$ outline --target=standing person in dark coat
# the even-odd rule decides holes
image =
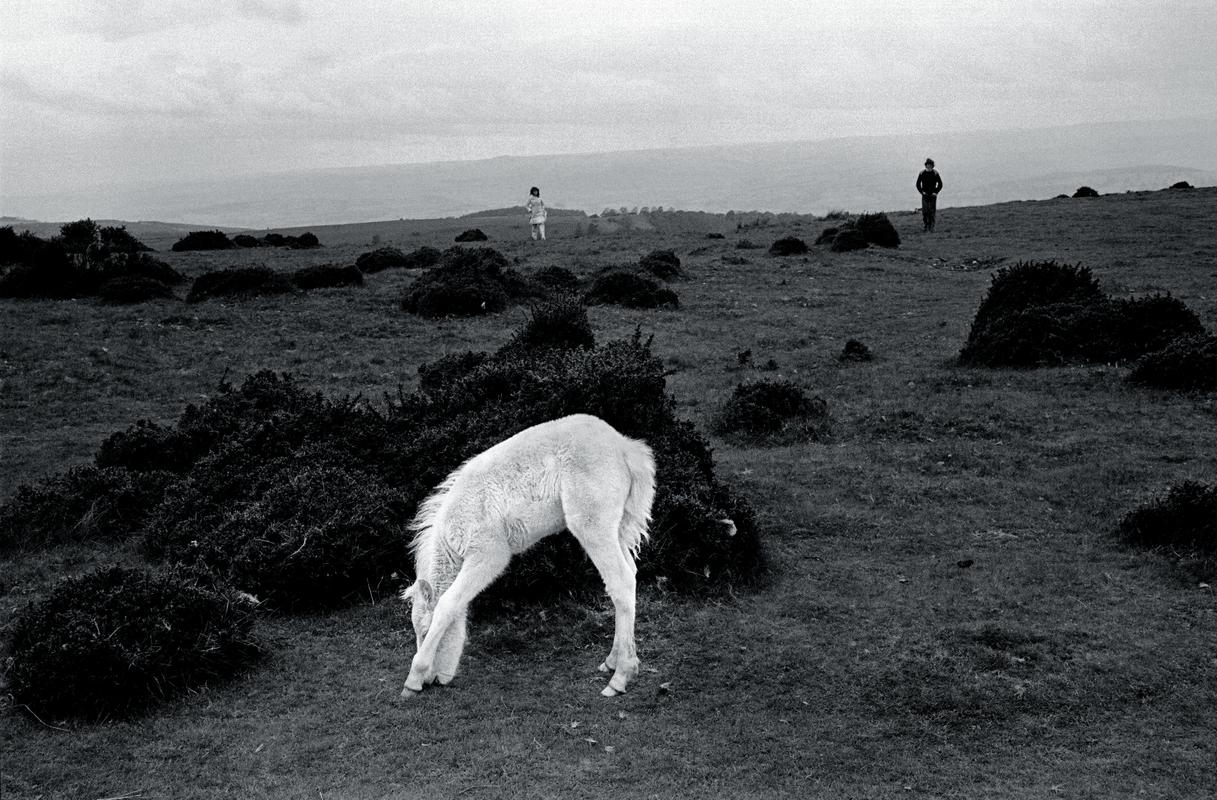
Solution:
[[[935,169],[933,159],[927,158],[925,162],[925,169],[919,173],[916,182],[916,187],[922,198],[922,210],[924,231],[932,232],[935,226],[936,204],[937,195],[943,185],[940,175]]]

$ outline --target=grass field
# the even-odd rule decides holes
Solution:
[[[1217,596],[1169,559],[1121,550],[1109,533],[1123,514],[1182,479],[1217,480],[1217,397],[1170,395],[1126,385],[1126,368],[1099,365],[1030,371],[968,370],[952,365],[994,268],[1027,258],[1081,262],[1116,296],[1169,290],[1217,329],[1217,188],[943,209],[936,234],[924,235],[914,213],[891,214],[905,242],[900,249],[778,259],[734,246],[741,237],[765,245],[785,234],[813,240],[824,223],[809,219],[707,239],[703,232],[573,237],[573,226],[553,225],[548,243],[528,242],[523,218],[480,226],[523,272],[558,264],[583,275],[662,247],[676,249],[691,277],[677,284],[679,311],[589,310],[599,341],[651,332],[682,415],[703,429],[739,380],[787,377],[828,401],[832,435],[824,441],[769,449],[715,442],[719,473],[752,498],[762,523],[771,571],[762,587],[695,602],[647,588],[640,597],[638,635],[643,672],[626,696],[606,701],[595,669],[613,634],[609,604],[537,608],[506,615],[479,608],[458,681],[405,704],[397,699],[414,647],[406,608],[393,601],[311,616],[265,616],[258,628],[270,651],[262,665],[240,680],[180,699],[137,721],[96,724],[41,722],[8,704],[0,713],[0,796],[14,798],[812,797],[1197,798],[1217,796]],[[365,287],[235,303],[163,301],[124,308],[83,301],[5,302],[0,309],[0,498],[24,483],[90,460],[103,437],[143,417],[168,423],[220,384],[264,368],[287,371],[329,395],[361,394],[374,401],[416,381],[416,367],[449,351],[497,348],[525,318],[519,309],[486,319],[427,321],[400,313],[395,301],[416,273],[392,270],[368,276]],[[409,221],[315,230],[323,250],[205,253],[157,253],[190,277],[219,266],[348,263],[374,245],[447,247],[469,220],[412,229]],[[136,551],[74,546],[17,556],[2,566],[0,626],[60,578],[102,563],[139,561]],[[850,337],[865,342],[877,358],[847,366],[835,358]],[[737,353],[746,349],[777,372],[740,368]]]

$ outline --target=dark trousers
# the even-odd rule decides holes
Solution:
[[[926,193],[922,195],[922,211],[924,230],[930,231],[934,230],[936,210],[936,194]]]

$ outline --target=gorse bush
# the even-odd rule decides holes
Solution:
[[[8,677],[14,699],[41,716],[99,718],[132,716],[165,699],[230,677],[256,661],[261,651],[252,634],[253,610],[205,580],[183,572],[162,573],[113,567],[62,582],[44,600],[27,608],[14,623]]]
[[[596,342],[587,314],[586,307],[580,298],[574,295],[564,294],[555,296],[532,307],[526,324],[517,332],[506,346],[507,349],[528,349],[592,347]]]
[[[1154,388],[1181,391],[1217,391],[1217,335],[1201,334],[1175,339],[1161,349],[1146,355],[1136,362],[1128,377],[1131,383]]]
[[[683,276],[680,259],[673,250],[656,249],[641,258],[638,265],[639,269],[661,280],[670,281]]]
[[[1116,535],[1127,545],[1147,548],[1189,562],[1205,575],[1217,574],[1217,487],[1190,480],[1171,486],[1165,498],[1158,498],[1126,515],[1116,528]]]
[[[406,255],[396,247],[385,247],[360,255],[356,261],[356,265],[363,273],[373,273],[392,268],[414,269],[432,267],[442,259],[442,252],[435,248],[423,246]]]
[[[153,470],[134,472],[118,467],[79,466],[38,483],[22,485],[0,508],[0,553],[36,549],[73,542],[94,541],[116,541],[131,537],[141,529],[150,511],[158,504],[173,476],[163,471]]]
[[[868,243],[887,248],[897,248],[900,244],[900,238],[898,232],[885,214],[881,213],[862,214],[852,223]]]
[[[356,266],[317,265],[299,269],[290,274],[290,280],[296,288],[307,291],[316,289],[355,286],[364,285],[363,272]]]
[[[802,239],[795,237],[786,237],[774,241],[769,250],[770,254],[776,256],[785,256],[800,255],[808,253],[809,249],[806,243]]]
[[[596,277],[585,296],[585,301],[590,305],[612,304],[635,308],[658,308],[662,307],[675,308],[679,307],[679,300],[675,292],[661,285],[653,279],[632,272],[620,271],[610,271]]]
[[[851,339],[846,342],[842,352],[838,356],[838,360],[842,362],[865,362],[873,360],[873,355],[869,348],[863,342],[853,339]]]
[[[248,234],[238,234],[232,238],[233,244],[242,248],[255,248],[268,246],[266,242]]]
[[[1099,193],[1094,189],[1088,186],[1080,186],[1071,197],[1076,198],[1083,198],[1098,197]]]
[[[457,235],[453,240],[458,243],[488,241],[489,237],[484,232],[479,229],[468,229]]]
[[[400,304],[403,310],[426,317],[469,316],[499,312],[512,302],[536,295],[537,291],[515,271],[507,268],[507,260],[500,252],[491,248],[466,248],[453,247],[443,253],[440,263],[425,272],[405,291]]]
[[[236,246],[225,233],[219,230],[190,231],[181,239],[172,245],[171,249],[175,252],[221,250],[232,249]]]
[[[538,284],[552,290],[567,291],[572,291],[578,288],[580,281],[577,275],[568,269],[556,266],[549,266],[537,271],[533,277]]]
[[[864,235],[857,229],[853,227],[843,227],[833,236],[830,247],[831,252],[846,252],[865,249],[869,246]]]
[[[755,439],[821,439],[827,432],[827,405],[820,397],[809,397],[802,388],[788,381],[759,380],[755,382],[738,384],[732,395],[719,411],[713,422],[713,430],[721,435]]]
[[[291,276],[265,267],[248,267],[219,270],[202,274],[195,279],[186,297],[187,302],[198,302],[210,299],[228,298],[241,299],[259,296],[288,294],[295,291]]]
[[[1103,362],[1128,361],[1160,349],[1176,339],[1201,333],[1204,329],[1197,315],[1170,295],[1112,301],[1101,290],[1088,269],[1049,262],[1024,262],[998,270],[975,316],[969,335],[959,357],[961,365],[1027,367],[1094,361]]]

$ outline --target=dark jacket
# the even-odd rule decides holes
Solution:
[[[917,190],[923,194],[937,194],[942,188],[943,184],[940,176],[935,169],[924,169],[917,177],[916,186]]]

